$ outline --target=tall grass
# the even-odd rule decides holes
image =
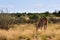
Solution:
[[[36,30],[34,29],[36,29],[34,24],[24,24],[16,25],[17,24],[13,25],[16,26],[14,28],[10,28],[7,32],[6,30],[1,30],[0,28],[0,40],[36,40],[35,35],[36,37]],[[56,27],[59,28],[60,24],[49,24],[47,29],[45,31],[44,29],[42,30],[39,29],[37,34],[38,40],[60,40],[60,30],[56,30]]]

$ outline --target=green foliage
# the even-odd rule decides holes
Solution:
[[[60,17],[60,11],[57,12],[56,10],[54,13],[53,11],[53,15]]]
[[[38,13],[34,14],[35,13],[29,13],[28,16],[30,19],[39,19],[40,15]]]
[[[21,14],[24,16],[28,15],[26,13],[26,12]]]
[[[58,11],[58,16],[60,16],[60,11]]]
[[[47,10],[45,13],[45,16],[49,16],[49,12]]]
[[[16,16],[19,17],[23,14],[20,13],[17,13]]]
[[[53,15],[57,15],[57,13],[56,9],[54,13],[53,11]]]
[[[37,13],[33,14],[35,13],[29,13],[28,16],[30,18],[29,22],[32,23],[36,23],[37,21],[40,17],[41,16]]]
[[[57,14],[57,11],[53,12],[53,15],[51,12],[51,14],[47,11],[43,13],[25,13],[27,12],[21,13],[15,13],[7,14],[9,13],[3,14],[5,13],[1,14],[0,15],[0,28],[2,28],[6,29],[7,28],[8,30],[8,25],[14,24],[27,23],[36,23],[40,18],[44,16],[48,18],[49,17],[60,16],[60,12],[59,10]],[[26,16],[29,17],[29,20],[26,20]]]

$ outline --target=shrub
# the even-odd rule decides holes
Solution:
[[[2,29],[6,29],[7,31],[10,27],[10,25],[15,23],[14,18],[9,15],[5,14],[2,15],[1,13],[0,18],[0,28]]]

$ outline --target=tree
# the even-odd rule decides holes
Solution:
[[[58,14],[60,14],[60,11],[58,11]]]
[[[56,9],[54,13],[53,11],[53,15],[55,15],[56,17],[57,13]]]
[[[19,17],[23,14],[20,13],[17,13],[16,16]]]
[[[47,10],[45,13],[45,16],[48,16],[49,14],[49,12]]]
[[[58,16],[60,16],[60,11],[58,11]]]

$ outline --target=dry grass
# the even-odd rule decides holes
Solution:
[[[31,24],[21,24],[19,25],[14,25],[15,27],[14,28],[10,28],[8,31],[4,30],[0,30],[0,40],[37,40],[35,39],[36,33],[35,28],[36,30],[35,25]],[[39,29],[38,33],[37,34],[38,40],[60,40],[60,24],[48,24],[48,26],[47,30],[43,30],[45,29],[41,30]]]

